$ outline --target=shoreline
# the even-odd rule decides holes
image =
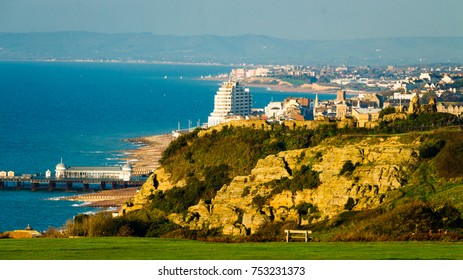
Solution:
[[[162,153],[169,145],[174,139],[173,134],[158,134],[156,135],[139,137],[126,139],[128,142],[139,145],[138,147],[134,147],[133,149],[125,150],[123,152],[126,156],[131,164],[133,168],[133,174],[136,176],[143,175],[147,175],[160,166],[159,160],[161,159]]]
[[[150,61],[128,60],[105,60],[83,59],[5,59],[0,59],[0,62],[46,62],[55,63],[53,62],[62,63],[92,63],[125,64],[140,64],[163,65],[177,65],[210,66],[214,66],[233,67],[230,65],[221,63],[203,62],[205,63],[197,62],[198,63],[190,62],[163,61]]]
[[[105,190],[93,193],[86,194],[82,194],[60,198],[60,200],[77,201],[86,202],[80,206],[89,207],[100,207],[104,208],[115,207],[117,208],[123,205],[124,203],[135,195],[137,191],[137,187],[133,187],[129,188],[120,189],[112,190]]]
[[[159,160],[161,159],[162,153],[175,138],[171,134],[158,134],[158,135],[139,137],[126,139],[130,143],[141,145],[132,149],[122,151],[126,156],[133,167],[133,172],[134,176],[148,175],[160,166]],[[80,206],[100,208],[116,208],[116,211],[126,202],[134,196],[138,192],[138,187],[132,187],[128,188],[98,191],[93,193],[81,194],[60,198],[60,200],[78,201],[85,202]]]
[[[315,83],[313,84],[304,84],[300,86],[295,86],[277,79],[270,79],[273,81],[279,81],[279,84],[269,83],[269,78],[253,78],[250,80],[246,80],[241,81],[246,87],[251,88],[267,88],[269,92],[275,91],[279,92],[292,93],[305,93],[328,94],[336,94],[336,91],[341,87],[320,85]],[[207,77],[205,78],[200,78],[200,80],[211,81],[216,81],[223,82],[227,80],[223,78],[217,77]]]
[[[319,88],[315,87],[310,88],[308,87],[298,87],[283,85],[261,84],[246,84],[247,87],[252,88],[268,88],[266,89],[270,92],[276,91],[278,92],[293,93],[306,93],[327,94],[335,94],[338,89],[339,91],[339,88],[333,88],[329,87],[319,86]]]
[[[170,134],[160,134],[158,135],[140,137],[125,139],[129,142],[140,145],[140,146],[129,150],[125,150],[124,153],[133,167],[133,173],[135,176],[148,175],[160,166],[159,160],[161,159],[162,153],[175,138]],[[118,208],[137,193],[137,187],[131,188],[111,190],[106,190],[91,194],[85,194],[72,197],[67,200],[73,200],[87,202],[89,203],[84,206],[91,207],[116,207]]]

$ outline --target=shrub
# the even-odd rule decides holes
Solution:
[[[53,227],[49,227],[41,236],[41,237],[48,238],[64,238],[68,237],[68,236],[65,231],[61,231]]]
[[[262,209],[265,204],[267,200],[267,197],[259,195],[257,195],[253,197],[252,201],[252,205],[257,208],[260,209]]]
[[[257,242],[272,242],[285,240],[285,236],[284,229],[294,229],[299,227],[295,222],[291,221],[292,222],[266,222],[261,225],[256,231],[256,232],[251,235],[247,238],[248,241]]]
[[[278,180],[274,180],[267,183],[267,187],[268,186],[272,188],[271,192],[265,197],[254,197],[253,202],[255,198],[257,205],[265,204],[266,201],[271,198],[275,195],[281,193],[287,189],[293,193],[306,189],[313,189],[317,188],[320,183],[319,172],[312,170],[311,166],[303,165],[302,164],[301,168],[293,173],[293,178],[291,179],[284,177]]]
[[[117,228],[111,213],[109,212],[100,212],[96,214],[88,217],[88,236],[91,237],[114,236],[118,235],[117,234]]]
[[[180,226],[166,219],[162,218],[158,219],[151,222],[149,228],[148,228],[145,236],[148,237],[161,237],[177,230],[181,228]]]
[[[462,177],[463,163],[463,136],[461,135],[455,137],[445,145],[439,153],[434,159],[435,166],[440,176],[450,179],[451,178],[457,178]]]
[[[301,219],[308,219],[310,223],[312,219],[320,217],[318,207],[310,203],[306,202],[302,202],[296,206],[296,210],[298,213]]]
[[[250,194],[250,187],[248,186],[244,188],[242,193],[241,196],[242,197],[244,197]]]
[[[346,160],[348,161],[345,161],[339,173],[340,177],[342,175],[348,175],[352,174],[352,173],[355,169],[357,165],[358,164],[354,165],[351,160]]]
[[[395,238],[399,238],[405,235],[434,232],[454,228],[462,227],[462,221],[460,212],[452,206],[448,205],[438,205],[422,202],[412,202],[398,207],[384,214],[379,216],[366,226],[364,230],[378,236],[383,235],[389,236]]]
[[[344,204],[344,209],[350,211],[354,208],[355,204],[355,200],[353,198],[349,197],[345,205]]]
[[[396,113],[396,109],[394,107],[390,106],[387,107],[381,110],[379,114],[379,118],[381,119],[386,115]]]
[[[445,140],[440,139],[442,140],[429,141],[422,143],[420,147],[419,148],[419,156],[424,159],[429,159],[435,157],[445,145]]]
[[[426,202],[414,201],[397,207],[388,211],[376,209],[376,210],[346,212],[338,216],[335,223],[331,222],[336,226],[343,225],[343,232],[338,233],[331,238],[332,241],[397,241],[420,240],[463,240],[463,235],[457,232],[463,225],[461,214],[455,207],[447,204],[438,204]]]

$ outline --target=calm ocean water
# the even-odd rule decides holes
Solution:
[[[187,128],[189,119],[193,124],[207,122],[207,118],[213,107],[213,99],[220,82],[199,80],[202,75],[225,73],[230,71],[231,67],[215,66],[128,64],[20,62],[0,62],[0,170],[12,170],[17,174],[28,174],[43,173],[48,169],[53,170],[62,157],[66,165],[115,165],[123,161],[122,151],[134,147],[124,139],[141,136],[168,133],[177,128],[179,121],[182,128]],[[48,198],[71,194],[55,192],[0,191],[0,232],[8,230],[23,228],[28,224],[41,231],[45,230],[50,226],[59,227],[75,214],[93,210],[73,206],[74,202],[48,200]],[[254,107],[264,107],[270,100],[281,100],[288,96],[307,96],[313,98],[314,94],[270,92],[263,88],[252,88]]]

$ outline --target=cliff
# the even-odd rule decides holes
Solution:
[[[293,221],[301,225],[331,218],[347,210],[356,210],[371,209],[389,201],[394,197],[395,191],[403,187],[418,163],[418,150],[419,138],[404,140],[400,136],[391,137],[343,136],[335,138],[330,138],[316,147],[303,149],[285,151],[259,160],[249,174],[235,177],[230,184],[223,185],[211,201],[202,200],[197,204],[189,207],[186,215],[177,213],[168,215],[171,221],[191,229],[214,228],[222,227],[225,234],[240,235],[253,234],[265,221]],[[171,182],[170,176],[162,167],[152,175],[130,203],[125,206],[123,211],[130,211],[142,208],[149,202],[150,195],[159,190],[167,190],[177,185]],[[308,166],[318,175],[319,183],[315,188],[276,191],[274,182],[287,179],[291,180],[303,166]]]

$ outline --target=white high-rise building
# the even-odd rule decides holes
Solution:
[[[248,88],[244,88],[239,82],[235,81],[228,81],[223,83],[217,92],[214,99],[214,110],[210,115],[208,119],[208,125],[209,127],[217,125],[223,122],[227,117],[234,116],[239,116],[246,117],[251,114],[252,102],[252,96]]]

